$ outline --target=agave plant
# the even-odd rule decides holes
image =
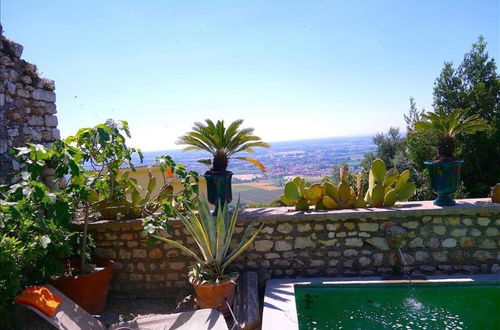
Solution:
[[[415,131],[439,137],[438,138],[438,156],[436,160],[449,161],[456,160],[453,156],[455,148],[455,140],[458,135],[473,134],[477,132],[487,130],[489,126],[486,120],[482,118],[477,114],[467,116],[470,109],[455,109],[450,113],[446,113],[443,107],[439,107],[436,112],[429,112],[422,115],[422,120],[415,123]]]
[[[226,172],[229,160],[236,154],[241,152],[254,153],[254,147],[270,148],[270,145],[262,141],[260,137],[253,135],[254,128],[247,128],[239,129],[244,120],[236,120],[226,127],[223,120],[216,123],[209,119],[205,119],[205,123],[196,122],[191,131],[178,139],[177,144],[189,145],[183,151],[198,150],[203,150],[208,152],[213,155],[213,159],[203,159],[198,161],[210,167],[211,171],[217,173],[221,173]],[[263,164],[257,160],[250,157],[240,156],[234,158],[250,162],[262,171],[266,170]]]
[[[238,216],[238,212],[234,212],[231,216],[229,213],[228,204],[221,207],[222,211],[218,213],[214,220],[210,212],[209,205],[207,200],[198,198],[199,213],[189,212],[187,217],[175,210],[176,214],[195,241],[200,253],[198,254],[182,244],[174,240],[157,235],[150,235],[158,239],[182,250],[195,259],[197,263],[190,272],[190,280],[192,284],[199,285],[209,282],[212,283],[217,283],[225,279],[229,279],[235,274],[228,271],[228,268],[235,259],[250,246],[262,229],[263,223],[252,236],[251,233],[255,221],[249,224],[243,234],[242,238],[236,248],[232,249],[230,247]],[[235,210],[239,210],[239,199]]]

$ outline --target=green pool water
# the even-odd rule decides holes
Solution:
[[[404,283],[382,284],[326,285],[295,285],[295,293],[299,330],[320,329],[480,329],[500,329],[500,286],[498,282],[463,282],[461,283],[415,283],[411,285]]]

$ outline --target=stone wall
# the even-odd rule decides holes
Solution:
[[[57,127],[56,107],[55,102],[56,98],[54,81],[42,78],[38,73],[36,66],[21,59],[23,50],[22,46],[0,35],[0,74],[1,78],[0,91],[0,184],[10,183],[14,171],[19,169],[19,164],[7,154],[10,148],[23,146],[26,142],[48,144],[60,137]]]
[[[404,203],[398,208],[346,210],[307,213],[290,211],[286,208],[253,209],[242,211],[237,230],[240,236],[244,225],[253,220],[265,223],[264,229],[252,247],[237,260],[236,268],[257,270],[262,277],[317,277],[391,275],[401,270],[393,252],[387,246],[385,229],[393,224],[405,228],[407,237],[402,251],[404,258],[413,274],[489,273],[499,271],[500,256],[499,252],[500,204],[490,204],[482,200],[461,200],[457,206],[442,208],[434,206],[431,202],[414,202]],[[186,285],[188,267],[193,261],[177,249],[159,241],[149,248],[142,233],[141,220],[134,220],[124,222],[100,221],[91,225],[91,231],[96,239],[98,255],[112,257],[117,262],[113,283],[113,290],[128,291],[163,288],[175,290]],[[179,222],[174,220],[172,224],[172,237],[194,248],[193,241]]]

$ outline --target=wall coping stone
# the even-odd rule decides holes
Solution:
[[[432,201],[415,201],[399,203],[395,207],[347,209],[326,211],[313,211],[307,212],[295,211],[290,207],[258,208],[252,208],[241,211],[239,218],[239,222],[250,222],[254,220],[258,222],[269,221],[284,222],[292,220],[295,221],[314,221],[358,219],[363,218],[368,219],[383,220],[407,217],[444,216],[482,214],[486,215],[496,213],[500,213],[500,203],[491,203],[490,198],[483,198],[481,199],[464,199],[456,200],[457,204],[453,206],[442,207],[434,205]],[[122,220],[101,220],[93,222],[89,224],[89,229],[120,228],[128,227],[133,228],[141,228],[143,219]],[[180,220],[172,218],[172,223],[180,222]],[[76,227],[80,227],[82,222],[75,222]]]

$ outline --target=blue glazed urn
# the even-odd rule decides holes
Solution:
[[[436,162],[428,161],[424,163],[428,167],[431,183],[432,190],[439,196],[432,202],[438,206],[452,206],[456,204],[455,200],[450,196],[457,191],[460,185],[460,174],[461,166],[464,161],[440,161]]]

